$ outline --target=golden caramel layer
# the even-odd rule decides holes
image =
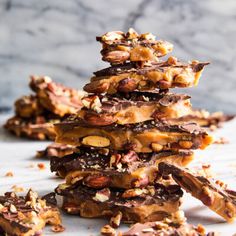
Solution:
[[[201,63],[194,61],[187,65],[178,65],[177,61],[175,66],[171,63],[166,62],[157,64],[152,67],[145,67],[141,72],[141,69],[134,70],[130,69],[119,72],[113,72],[108,75],[104,71],[103,75],[99,75],[103,73],[97,73],[98,75],[91,78],[91,82],[83,87],[85,91],[91,93],[104,93],[113,94],[119,92],[130,92],[136,90],[152,90],[157,88],[161,89],[165,89],[177,87],[189,87],[196,86],[201,75],[203,68],[206,63]]]
[[[157,128],[152,128],[141,130],[139,133],[131,129],[123,129],[121,128],[111,129],[92,127],[86,127],[64,124],[62,123],[55,126],[55,131],[57,135],[56,141],[60,143],[71,144],[71,145],[80,146],[82,145],[94,147],[106,147],[112,149],[118,150],[127,149],[131,149],[137,152],[149,152],[165,150],[176,149],[203,149],[209,145],[212,141],[212,137],[204,132],[199,132],[195,134],[187,132],[178,132],[161,131]]]

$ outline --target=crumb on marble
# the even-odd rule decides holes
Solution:
[[[56,233],[60,232],[64,232],[65,231],[65,227],[61,225],[55,225],[51,227],[51,230]]]
[[[45,164],[43,163],[38,163],[37,165],[40,170],[42,170],[46,168]]]
[[[16,185],[14,185],[10,188],[15,192],[24,192],[25,191],[24,188]]]
[[[14,175],[12,171],[10,171],[6,173],[5,176],[8,177],[13,177]]]
[[[215,143],[213,144],[228,144],[229,142],[229,140],[225,139],[227,138],[221,137],[213,142]]]
[[[34,168],[36,166],[32,163],[27,166],[29,168]]]

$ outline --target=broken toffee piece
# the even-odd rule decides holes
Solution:
[[[173,178],[182,188],[188,192],[193,196],[201,201],[205,205],[222,217],[229,222],[233,221],[236,216],[236,192],[229,190],[224,186],[221,186],[213,182],[212,180],[191,172],[189,169],[178,167],[174,165],[167,163],[163,162],[159,164],[159,172],[163,175],[168,175],[170,174]]]
[[[84,108],[79,111],[77,116],[84,120],[87,124],[100,126],[114,124],[112,123],[123,124],[137,123],[141,122],[154,119],[177,118],[188,115],[191,111],[191,105],[189,100],[189,96],[182,94],[160,93],[157,91],[147,92],[135,91],[125,95],[123,94],[116,94],[115,96],[107,95],[99,95],[101,96],[92,95],[83,98],[82,101]]]
[[[102,60],[109,62],[112,64],[121,64],[128,61],[135,62],[158,61],[158,58],[164,56],[172,51],[173,47],[171,43],[164,41],[160,40],[156,40],[154,35],[150,34],[152,33],[138,34],[134,29],[128,29],[130,30],[126,33],[119,31],[112,31],[105,34],[100,37],[96,37],[97,41],[101,42],[103,47],[101,51],[102,56]]]
[[[88,148],[80,148],[78,152],[60,158],[56,157],[51,157],[50,161],[51,171],[55,171],[60,177],[66,177],[66,184],[71,184],[82,180],[84,185],[95,188],[108,187],[124,188],[127,189],[135,187],[142,187],[154,183],[157,177],[158,163],[165,161],[179,165],[184,166],[193,160],[193,152],[189,151],[181,151],[177,152],[173,151],[165,151],[157,153],[136,153],[133,151],[113,152],[104,153],[104,150]]]
[[[55,204],[55,194],[46,195],[45,198],[39,198],[36,192],[29,190],[25,197],[21,196],[17,196],[14,192],[7,192],[4,196],[0,196],[0,226],[1,230],[7,234],[11,235],[22,236],[26,236],[37,235],[42,233],[42,229],[48,224],[55,226],[61,226],[61,220],[59,211]]]
[[[53,143],[49,145],[43,150],[39,151],[37,151],[36,157],[42,158],[59,157],[63,157],[77,151],[77,148],[75,146],[64,144],[57,143]]]
[[[63,117],[66,115],[72,114],[79,110],[82,106],[81,99],[83,95],[82,93],[75,89],[69,88],[61,84],[53,82],[51,78],[46,76],[42,77],[40,77],[32,76],[31,78],[30,85],[31,89],[36,92],[37,95],[40,103],[42,106],[54,114]]]
[[[54,128],[53,124],[60,121],[60,120],[52,118],[53,119],[47,118],[45,117],[47,116],[38,116],[31,118],[22,118],[18,116],[15,116],[7,120],[6,124],[4,126],[7,130],[19,137],[26,137],[32,139],[44,140],[46,139],[53,140],[55,139],[55,135]]]
[[[217,234],[213,232],[206,233],[206,230],[200,225],[196,227],[186,222],[180,224],[172,222],[173,221],[168,220],[164,220],[162,221],[148,222],[143,224],[139,223],[137,223],[131,227],[128,231],[121,234],[120,236],[217,236]]]
[[[84,186],[79,183],[72,185],[59,185],[56,190],[56,193],[63,196],[63,204],[62,208],[69,214],[78,214],[83,217],[91,218],[104,217],[111,217],[120,212],[122,213],[122,221],[127,223],[142,222],[161,220],[166,217],[168,217],[178,212],[183,192],[177,185],[173,185],[165,186],[161,184],[156,184],[153,186],[148,186],[142,189],[138,188],[125,190],[108,188],[96,189]]]
[[[212,141],[212,137],[208,135],[205,131],[201,129],[198,125],[190,123],[181,125],[170,125],[166,123],[158,121],[148,121],[136,124],[122,125],[113,124],[108,126],[92,126],[85,123],[80,119],[75,116],[71,116],[68,120],[55,125],[55,131],[57,134],[56,142],[78,146],[103,147],[116,150],[133,150],[136,152],[148,152],[166,150],[191,149],[203,149],[209,145]]]
[[[37,96],[33,95],[28,95],[30,96],[24,96],[15,101],[15,111],[16,115],[22,118],[27,118],[36,117],[45,113],[44,109],[40,104],[38,99]]]
[[[191,87],[198,84],[198,81],[205,65],[210,63],[203,63],[194,61],[189,64],[184,64],[170,57],[167,61],[154,63],[154,62],[145,65],[141,68],[136,67],[135,65],[131,63],[122,65],[114,66],[95,72],[95,76],[91,78],[91,82],[85,85],[83,89],[87,92],[96,94],[103,93],[114,94],[118,92],[122,92],[126,93],[131,92],[135,90],[144,90],[165,89],[177,87]]]
[[[202,127],[206,127],[214,130],[214,128],[220,128],[224,122],[226,122],[231,120],[236,116],[234,115],[227,115],[221,112],[215,112],[211,113],[205,110],[199,109],[193,109],[191,113],[188,115],[178,118],[178,122],[182,123],[185,122],[194,122],[198,124],[198,125]],[[173,122],[177,123],[176,121]]]

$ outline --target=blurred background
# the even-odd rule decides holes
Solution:
[[[174,44],[173,55],[184,61],[195,59],[202,61],[210,61],[211,65],[206,67],[198,87],[184,91],[192,95],[192,102],[195,107],[207,108],[212,111],[222,110],[228,113],[235,113],[236,97],[236,46],[236,0],[230,0],[144,0],[128,0],[124,1],[112,0],[72,0],[68,1],[62,0],[0,0],[0,111],[8,111],[13,108],[13,103],[19,96],[29,94],[28,83],[29,74],[50,75],[54,80],[79,89],[87,82],[93,72],[109,65],[101,61],[100,51],[101,45],[95,40],[96,36],[112,30],[120,30],[127,31],[130,26],[142,33],[151,32],[159,38],[169,41]]]

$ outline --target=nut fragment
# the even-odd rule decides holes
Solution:
[[[38,163],[37,165],[40,170],[44,170],[46,168],[44,163]]]
[[[113,154],[112,156],[111,154],[110,161],[110,168],[113,166],[117,166],[121,158],[121,155],[119,154]]]
[[[190,149],[192,147],[193,143],[190,141],[179,141],[179,145],[183,148],[186,149]]]
[[[120,63],[125,61],[129,59],[129,54],[130,56],[129,52],[125,51],[109,51],[111,52],[107,52],[104,56],[103,54],[103,60],[114,63]]]
[[[141,178],[136,179],[132,182],[132,186],[136,188],[147,186],[149,184],[149,180],[148,176],[144,176]]]
[[[214,197],[210,190],[205,186],[202,188],[201,196],[200,194],[200,200],[207,206],[212,206],[212,205],[214,201]]]
[[[124,38],[124,33],[121,31],[110,31],[112,32],[108,32],[102,36],[102,41],[109,41],[120,40]]]
[[[139,34],[132,28],[129,28],[128,32],[126,34],[126,38],[129,39],[134,39],[138,38]]]
[[[145,33],[140,35],[140,39],[150,40],[153,41],[155,40],[155,36],[151,33]]]
[[[132,151],[129,151],[128,153],[122,156],[121,161],[123,164],[127,164],[137,160],[138,158],[138,154],[137,156],[136,152]]]
[[[117,89],[118,91],[127,93],[133,91],[137,88],[137,84],[136,84],[135,80],[134,80],[130,78],[125,78],[127,79],[124,79],[120,81]]]
[[[12,204],[10,206],[10,212],[15,213],[17,213],[17,211],[16,207]]]
[[[100,136],[88,136],[84,138],[83,137],[82,143],[83,145],[97,147],[106,147],[110,145],[110,140],[104,137]]]
[[[97,191],[95,197],[93,198],[95,201],[104,202],[108,200],[109,200],[110,196],[110,190],[107,188]]]
[[[88,176],[84,179],[84,184],[89,187],[96,188],[100,188],[104,187],[108,185],[110,181],[110,178],[106,176],[92,175]]]
[[[172,56],[168,58],[167,63],[170,65],[176,65],[178,61],[176,57],[172,57]]]
[[[129,189],[125,191],[122,195],[122,198],[131,198],[139,196],[143,194],[149,193],[148,192],[148,190],[146,189],[134,188],[136,189]]]
[[[110,225],[106,225],[102,227],[100,233],[101,231],[101,235],[108,236],[115,236],[116,234],[116,232],[114,228],[113,229]]]
[[[85,85],[84,88],[85,91],[91,93],[89,92],[94,93],[103,93],[107,91],[109,87],[109,84],[107,83],[99,83],[95,85],[93,83],[89,83]]]
[[[153,54],[152,49],[151,49],[147,47],[142,46],[138,46],[136,47],[130,51],[130,60],[133,61],[146,61],[153,60],[154,55]]]
[[[8,177],[13,177],[13,172],[10,171],[6,173],[5,176]]]
[[[114,228],[118,228],[120,225],[122,217],[122,212],[118,211],[118,213],[112,217],[111,217],[110,221],[110,225]]]
[[[162,150],[163,148],[163,146],[157,143],[152,143],[151,146],[152,150],[156,152],[158,152]]]

